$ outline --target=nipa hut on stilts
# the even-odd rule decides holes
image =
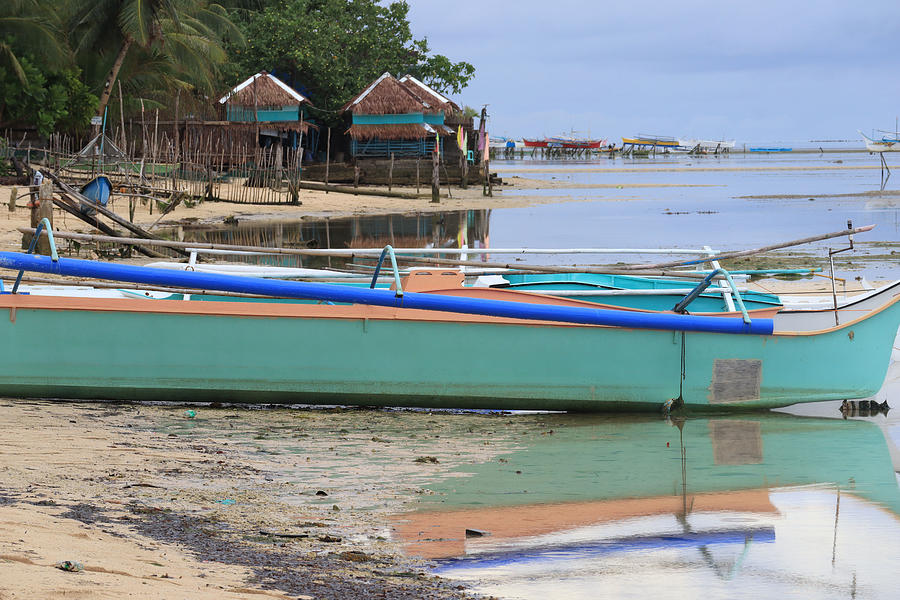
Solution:
[[[261,150],[280,155],[287,152],[295,153],[302,147],[306,153],[314,154],[318,139],[318,128],[309,122],[305,109],[312,104],[307,98],[271,74],[261,71],[239,84],[218,101],[220,121],[186,121],[183,146],[189,156],[203,156],[207,153],[217,154],[211,158],[218,160],[220,152],[224,163],[233,166],[244,165],[255,160]]]
[[[411,78],[399,81],[386,72],[342,108],[350,123],[347,132],[350,138],[350,150],[353,158],[404,157],[431,156],[438,138],[442,155],[448,145],[444,143],[447,138],[452,139],[456,131],[444,125],[445,112],[456,106],[420,82]]]

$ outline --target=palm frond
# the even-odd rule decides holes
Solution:
[[[27,84],[27,77],[21,64],[9,44],[0,41],[0,54],[5,55],[6,61],[10,66],[22,84]]]

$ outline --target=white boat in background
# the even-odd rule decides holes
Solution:
[[[869,152],[885,152],[900,151],[900,134],[894,132],[878,131],[884,135],[879,139],[875,139],[870,137],[859,131],[860,134],[865,141],[866,147]]]
[[[730,152],[735,146],[735,140],[712,140],[690,139],[678,139],[678,145],[680,151],[690,152],[700,154],[717,154]]]

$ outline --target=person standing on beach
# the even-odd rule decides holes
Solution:
[[[35,169],[32,182],[31,198],[26,206],[29,208],[33,208],[39,206],[39,190],[44,178],[43,174],[39,169]]]

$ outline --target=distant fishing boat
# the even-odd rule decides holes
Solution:
[[[544,139],[543,140],[529,139],[523,139],[523,143],[525,147],[538,148],[544,148],[548,147],[548,140]]]
[[[606,140],[588,139],[581,139],[569,137],[550,137],[542,140],[530,139],[523,139],[524,147],[539,148],[553,148],[576,149],[601,149],[607,145]]]
[[[679,141],[674,137],[650,135],[639,134],[638,136],[631,138],[622,137],[623,145],[629,145],[655,147],[665,149],[676,149],[679,145]]]
[[[690,139],[684,139],[678,138],[678,150],[686,152],[692,152],[700,154],[704,154],[730,152],[735,146],[735,140],[712,140]]]
[[[867,136],[861,131],[859,131],[865,142],[867,150],[871,152],[887,152],[900,151],[900,135],[896,132],[892,132],[878,131],[884,134],[880,139],[871,138]]]

